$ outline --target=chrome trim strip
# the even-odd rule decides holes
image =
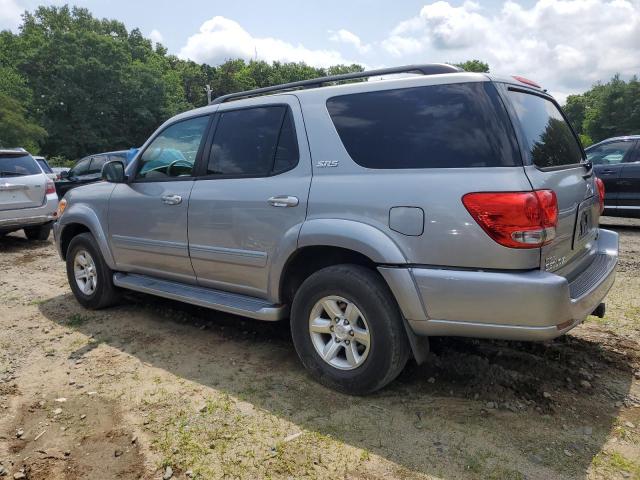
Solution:
[[[267,253],[258,251],[208,246],[204,245],[190,244],[189,247],[191,258],[196,259],[212,261],[258,267],[265,267],[267,262]]]
[[[132,250],[149,252],[159,254],[166,254],[184,257],[188,257],[188,243],[157,240],[119,235],[112,235],[112,240],[114,245],[121,248]]]

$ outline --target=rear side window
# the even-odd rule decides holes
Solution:
[[[544,168],[578,164],[582,161],[582,154],[579,144],[566,120],[559,109],[552,101],[536,95],[517,91],[509,91],[508,95],[514,108],[525,143],[524,148],[531,162],[538,167]]]
[[[289,108],[282,106],[269,106],[229,111],[221,113],[215,133],[208,161],[207,175],[256,176],[264,176],[280,173],[297,165],[299,153],[292,116]]]
[[[327,100],[327,108],[341,140],[352,159],[363,167],[381,169],[436,168],[501,167],[521,164],[508,117],[494,86],[488,82],[474,82],[371,92],[334,97]]]
[[[43,173],[35,161],[28,153],[24,155],[0,155],[0,177],[11,177],[33,175]]]

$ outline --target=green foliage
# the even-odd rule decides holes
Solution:
[[[0,147],[10,148],[11,147],[21,146],[34,153],[38,153],[39,150],[38,145],[46,136],[47,132],[42,128],[25,117],[25,109],[18,101],[4,94],[0,93]]]
[[[636,76],[632,77],[628,82],[622,80],[617,74],[606,84],[596,83],[590,90],[580,95],[568,96],[564,110],[585,145],[615,136],[640,134],[640,82]]]
[[[363,70],[360,65],[337,65],[325,70],[300,63],[271,63],[231,59],[218,66],[201,65],[169,55],[163,45],[154,46],[137,28],[128,32],[123,23],[114,20],[94,18],[85,7],[39,7],[34,12],[25,12],[19,34],[0,31],[0,140],[4,144],[23,147],[62,159],[76,159],[90,153],[139,146],[165,119],[183,111],[207,104],[205,84],[212,87],[214,97],[233,92],[321,76]]]
[[[460,63],[452,64],[463,69],[468,72],[489,73],[490,69],[488,63],[475,59],[470,60]]]

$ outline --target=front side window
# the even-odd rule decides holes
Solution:
[[[171,125],[155,138],[142,154],[140,168],[135,179],[154,180],[160,180],[181,177],[187,177],[191,176],[199,147],[209,120],[209,116],[203,116],[181,121]]]
[[[552,101],[536,95],[517,91],[509,91],[508,95],[514,108],[525,143],[524,148],[532,163],[540,168],[555,167],[579,164],[582,160],[582,153],[578,142],[569,125],[559,109]]]
[[[352,159],[361,166],[374,169],[444,168],[501,167],[521,164],[506,110],[501,103],[495,87],[490,82],[475,82],[377,91],[332,97],[327,102],[327,108],[342,142]]]
[[[282,172],[294,167],[298,161],[299,151],[290,109],[284,106],[269,106],[222,112],[220,115],[208,161],[207,175],[256,176],[265,176]]]
[[[5,177],[13,177],[40,174],[42,173],[40,169],[30,154],[19,154],[17,155],[0,155],[0,178]]]
[[[621,163],[632,149],[634,142],[632,141],[616,141],[594,147],[587,150],[586,154],[588,159],[596,165],[613,165]]]
[[[75,177],[87,174],[89,170],[91,158],[87,157],[80,160],[69,172],[69,177]]]
[[[108,157],[103,155],[99,155],[101,156],[96,156],[92,157],[92,158],[89,169],[89,174],[97,174],[101,173],[103,167]]]

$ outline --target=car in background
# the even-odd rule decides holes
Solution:
[[[34,159],[39,165],[45,174],[52,180],[59,180],[60,176],[56,173],[54,171],[49,164],[45,157],[41,156],[33,156]]]
[[[595,175],[603,180],[605,187],[605,208],[604,215],[622,217],[640,218],[640,135],[616,137],[604,140],[585,149],[587,159],[593,163]]]
[[[58,203],[54,181],[47,176],[34,158],[25,149],[0,149],[0,235],[23,229],[27,238],[31,240],[46,240],[50,233],[53,222],[56,218]]]
[[[70,190],[79,186],[97,182],[101,180],[101,174],[103,165],[109,161],[118,160],[124,162],[126,166],[134,156],[130,155],[131,150],[122,150],[86,156],[78,161],[71,169],[66,172],[62,172],[59,179],[55,183],[59,198],[61,198]]]

